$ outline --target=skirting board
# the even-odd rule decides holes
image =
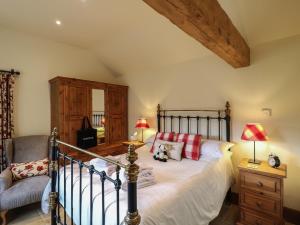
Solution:
[[[283,215],[286,222],[292,223],[298,225],[300,224],[300,211],[292,209],[285,207],[283,209]],[[238,193],[232,192],[231,195],[231,203],[238,205],[239,201],[239,197]]]
[[[300,211],[292,209],[285,207],[284,206],[283,211],[284,218],[287,222],[292,223],[298,225],[300,224]]]

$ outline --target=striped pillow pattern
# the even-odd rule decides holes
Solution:
[[[201,154],[200,150],[201,140],[201,135],[187,134],[176,134],[174,138],[174,141],[179,142],[184,142],[183,150],[182,153],[182,157],[194,160],[199,160]]]
[[[155,139],[152,145],[150,152],[153,153],[154,149],[154,145],[156,140],[160,140],[169,141],[173,142],[174,140],[175,133],[173,132],[166,133],[162,132],[158,132],[156,135]]]

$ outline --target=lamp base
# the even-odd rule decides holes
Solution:
[[[256,159],[254,160],[255,159],[250,159],[249,158],[248,163],[256,164],[260,165],[258,164],[261,164],[261,161]]]

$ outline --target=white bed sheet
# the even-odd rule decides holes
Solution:
[[[208,159],[202,158],[198,161],[184,159],[181,161],[170,160],[166,163],[153,160],[152,156],[149,152],[149,147],[145,145],[137,150],[139,158],[138,163],[153,166],[157,184],[144,188],[138,190],[137,198],[138,200],[138,209],[141,216],[141,225],[206,225],[218,215],[227,192],[233,181],[233,170],[231,160],[231,153],[226,153],[221,159]],[[106,180],[105,187],[106,225],[116,225],[116,196],[114,186]],[[101,201],[101,183],[99,177],[95,175],[93,181],[93,224],[102,224]],[[90,188],[89,181],[89,174],[85,168],[83,174],[82,221],[82,225],[90,224],[89,193]],[[79,224],[79,180],[78,171],[75,167],[74,173],[73,190],[74,198],[73,216],[75,224]],[[70,172],[67,168],[66,175],[66,210],[68,215],[71,215],[71,187]],[[120,220],[122,221],[126,214],[127,210],[127,193],[120,189]],[[61,173],[60,182],[60,203],[64,204],[63,193],[63,173]],[[123,171],[121,171],[120,178],[124,181]],[[121,162],[126,163],[125,157],[123,155]]]

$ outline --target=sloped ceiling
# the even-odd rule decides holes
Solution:
[[[166,66],[202,57],[206,55],[213,54],[147,5],[141,0],[37,0],[0,0],[0,26],[28,33],[61,42],[89,49],[95,53],[103,63],[113,70],[124,75],[133,71]],[[261,43],[300,34],[300,0],[218,0],[251,47]],[[61,27],[55,24],[56,19],[63,21]]]

